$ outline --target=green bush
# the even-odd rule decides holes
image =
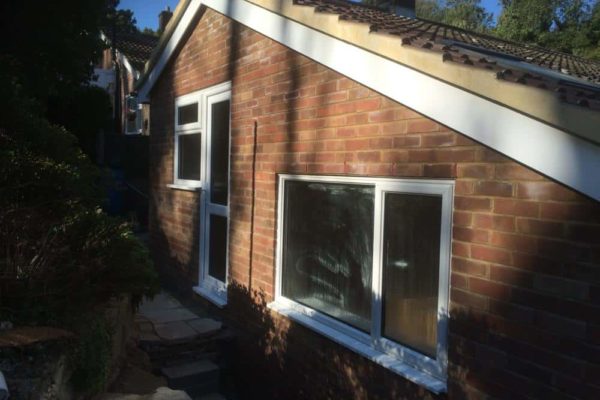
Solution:
[[[73,372],[71,378],[71,382],[75,390],[81,393],[96,393],[104,389],[106,383],[109,377],[111,356],[111,333],[106,323],[102,317],[92,317],[80,328],[80,338],[78,344],[72,351],[69,358],[69,362]]]
[[[72,366],[75,371],[74,383],[92,392],[103,387],[106,377],[106,357],[110,357],[110,334],[98,317],[89,321],[89,316],[103,315],[101,310],[111,300],[128,294],[138,301],[144,296],[151,296],[158,291],[158,278],[146,248],[133,234],[129,225],[117,218],[111,217],[102,211],[104,199],[101,187],[102,175],[79,148],[76,138],[63,128],[49,123],[35,103],[22,94],[19,86],[2,70],[3,65],[0,61],[0,320],[9,320],[18,325],[50,325],[71,329],[78,335],[79,341],[73,348]]]

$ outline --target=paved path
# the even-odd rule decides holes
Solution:
[[[221,329],[221,322],[211,318],[201,311],[197,310],[192,310],[184,306],[176,299],[165,292],[161,292],[151,300],[147,300],[142,303],[138,311],[136,318],[136,323],[139,329],[141,342],[183,342],[194,339],[199,336],[213,333]]]

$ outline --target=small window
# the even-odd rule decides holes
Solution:
[[[446,358],[446,328],[450,245],[452,182],[282,175],[280,179],[280,196],[277,285],[274,309],[294,309],[290,316],[302,314],[303,322],[329,336],[335,331],[335,340],[352,348],[376,361],[388,366],[396,361],[441,380],[445,380]]]
[[[175,109],[175,146],[174,183],[191,187],[199,187],[201,184],[202,174],[201,161],[202,163],[203,134],[201,112],[202,91],[180,97],[176,100]]]
[[[178,107],[177,112],[177,125],[181,126],[198,122],[198,102]]]
[[[200,181],[200,162],[201,140],[201,133],[189,133],[187,134],[182,134],[178,135],[179,162],[178,175],[179,180]]]
[[[212,100],[225,93],[230,93],[231,89],[230,81],[179,97],[175,100],[174,117],[174,185],[195,189],[210,181],[211,185],[210,191],[212,201],[225,205],[228,195],[228,178],[229,124],[230,102],[229,97],[214,104]],[[219,151],[213,151],[217,156],[211,157],[209,148],[215,148]]]

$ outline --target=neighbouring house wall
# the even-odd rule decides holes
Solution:
[[[155,260],[165,273],[178,277],[189,290],[198,280],[199,193],[167,188],[173,181],[173,118],[175,97],[229,80],[233,81],[232,98],[230,233],[228,304],[222,314],[240,329],[238,376],[244,382],[241,393],[266,398],[345,399],[436,398],[424,389],[305,328],[267,310],[266,303],[273,299],[276,232],[277,173],[334,174],[455,179],[450,303],[451,317],[449,332],[449,398],[482,398],[483,394],[507,398],[594,398],[600,387],[600,205],[332,71],[208,9],[158,81],[151,95],[151,240]]]

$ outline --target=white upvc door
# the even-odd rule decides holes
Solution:
[[[217,305],[224,306],[227,300],[228,247],[229,217],[229,190],[230,120],[231,93],[229,83],[209,89],[204,97],[205,105],[205,129],[203,159],[203,167],[200,229],[200,267],[199,286],[196,291]]]

